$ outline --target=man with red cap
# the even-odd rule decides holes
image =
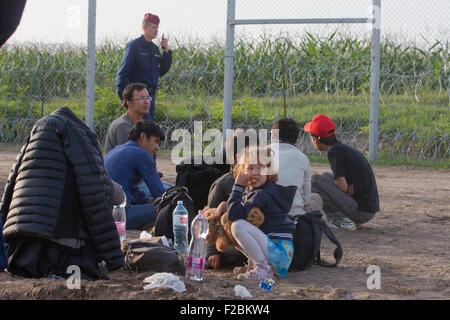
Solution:
[[[143,35],[140,37],[129,42],[126,46],[123,60],[118,71],[116,82],[117,88],[117,93],[123,104],[123,90],[131,83],[143,83],[147,85],[151,100],[150,108],[148,114],[143,117],[147,120],[154,120],[155,104],[155,100],[159,78],[167,73],[171,67],[172,59],[172,53],[168,47],[168,40],[165,38],[162,39],[160,44],[163,49],[162,55],[159,48],[153,41],[157,37],[160,20],[158,16],[147,12],[144,16],[142,24]]]
[[[304,126],[304,131],[310,133],[311,139],[314,146],[317,150],[326,152],[332,172],[333,173],[315,174],[311,177],[312,191],[320,194],[323,200],[323,210],[326,214],[330,227],[335,229],[354,230],[361,224],[370,221],[379,210],[379,199],[377,187],[373,171],[367,160],[359,151],[352,147],[344,144],[337,140],[335,133],[335,124],[330,118],[324,115],[316,115],[313,119]]]

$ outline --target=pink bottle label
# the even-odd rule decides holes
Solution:
[[[188,256],[187,269],[196,270],[204,270],[204,261],[205,259],[203,258]]]
[[[121,235],[122,235],[126,233],[126,226],[125,222],[115,222],[117,230],[120,236]]]
[[[174,220],[174,224],[183,225],[187,225],[188,223],[188,218],[186,215],[185,217],[176,215],[175,217],[175,214],[173,218]]]

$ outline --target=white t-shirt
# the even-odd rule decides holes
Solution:
[[[293,205],[289,213],[290,216],[294,216],[305,213],[304,206],[310,199],[311,191],[311,173],[309,160],[304,153],[295,146],[288,143],[280,143],[274,142],[269,146],[274,152],[274,160],[278,161],[278,184],[284,186],[297,186],[297,191],[293,203]]]

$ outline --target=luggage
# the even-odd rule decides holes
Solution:
[[[189,163],[182,162],[182,163],[176,166],[176,170],[177,174],[176,179],[176,184],[187,188],[189,193],[195,204],[195,208],[196,212],[203,209],[207,204],[209,191],[212,184],[215,180],[230,170],[230,164],[206,164],[203,160],[201,164],[195,164],[195,159],[191,158]]]
[[[177,252],[174,248],[161,245],[161,244],[147,242],[139,240],[132,240],[130,241],[124,240],[121,247],[125,257],[125,265],[129,270],[141,272],[142,271],[149,271],[173,273],[185,274],[185,269],[183,257],[179,254]]]
[[[161,197],[156,199],[154,203],[155,212],[157,216],[155,223],[155,236],[165,236],[173,241],[173,222],[172,215],[174,210],[177,205],[177,201],[183,201],[184,206],[188,212],[188,225],[190,229],[191,224],[197,213],[194,202],[188,193],[188,189],[182,186],[175,186],[168,189]],[[190,232],[189,234],[189,240],[190,238]]]
[[[326,267],[336,267],[339,263],[343,254],[343,250],[341,244],[322,218],[322,213],[319,211],[312,211],[302,215],[297,216],[293,219],[296,224],[296,229],[294,233],[294,255],[290,266],[289,271],[300,271],[304,270],[313,264],[320,265]],[[332,243],[333,242],[336,246],[334,253],[335,263],[332,264],[321,259],[320,254],[320,247],[322,236],[324,233]]]

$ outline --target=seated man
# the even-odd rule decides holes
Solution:
[[[310,211],[318,210],[322,211],[322,200],[319,194],[315,193],[311,193],[311,174],[309,161],[305,154],[297,148],[296,144],[299,134],[299,129],[298,124],[292,119],[285,118],[277,120],[272,126],[271,135],[271,144],[269,148],[274,151],[278,150],[278,154],[274,154],[274,158],[278,163],[278,181],[275,183],[285,186],[296,186],[297,189],[292,207],[289,213],[289,217],[294,217]]]
[[[373,171],[367,160],[359,151],[352,147],[344,144],[337,140],[335,133],[335,124],[331,119],[324,115],[316,115],[311,122],[307,123],[304,127],[305,132],[309,132],[314,146],[317,150],[327,152],[327,156],[331,167],[332,173],[316,174],[312,176],[312,190],[320,194],[323,200],[323,210],[326,214],[330,227],[336,229],[355,230],[358,225],[370,221],[379,210],[379,199],[377,187]]]
[[[22,148],[15,161],[4,192],[0,209],[3,225],[9,263],[8,272],[25,277],[39,278],[54,275],[67,278],[68,266],[75,265],[80,268],[82,278],[88,280],[107,279],[98,262],[105,261],[109,271],[120,268],[124,262],[123,254],[120,248],[119,236],[112,216],[113,202],[120,203],[123,197],[112,182],[103,165],[103,158],[97,137],[69,108],[61,108],[35,123],[27,142]]]
[[[123,91],[123,104],[125,108],[125,113],[110,124],[105,141],[105,152],[107,153],[115,147],[128,141],[128,135],[135,122],[143,119],[144,115],[148,114],[150,106],[151,100],[145,84],[137,83],[130,83]]]
[[[127,142],[112,149],[105,157],[105,167],[113,180],[122,186],[127,198],[127,205],[126,210],[127,216],[126,227],[128,230],[144,228],[149,223],[155,221],[156,217],[153,203],[156,198],[161,196],[171,185],[162,182],[157,172],[154,157],[159,149],[159,143],[166,138],[161,129],[154,123],[148,120],[142,120],[135,123],[129,134]]]

